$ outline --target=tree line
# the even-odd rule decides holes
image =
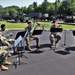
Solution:
[[[51,17],[51,15],[60,14],[71,15],[75,15],[75,0],[62,0],[64,1],[57,0],[59,1],[53,3],[46,1],[48,2],[42,2],[42,4],[38,5],[37,6],[37,2],[32,2],[34,3],[28,6],[29,7],[23,6],[25,7],[14,6],[2,7],[4,6],[0,5],[0,15],[7,14],[11,14],[9,15],[14,14],[28,14],[37,12],[38,13],[44,13],[42,14],[48,13]]]

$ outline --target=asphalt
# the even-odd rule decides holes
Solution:
[[[0,71],[0,75],[75,75],[75,65],[74,65],[75,64],[75,36],[73,35],[72,31],[69,30],[66,31],[66,39],[65,39],[65,31],[63,31],[60,33],[62,35],[62,39],[60,41],[56,49],[55,49],[55,53],[54,50],[50,48],[49,34],[50,35],[50,32],[49,31],[44,31],[44,33],[43,34],[39,35],[39,38],[40,38],[40,45],[41,45],[41,48],[40,49],[38,49],[38,52],[37,49],[35,48],[36,42],[35,41],[30,41],[31,48],[34,49],[30,52],[25,49],[22,49],[24,53],[23,55],[25,55],[22,57],[20,59],[22,60],[20,62],[24,62],[19,65],[17,65],[17,67],[14,66],[14,65],[10,65],[8,66],[9,67],[9,70],[8,71]],[[17,55],[14,55],[8,58],[8,61],[11,61],[12,63],[16,61],[17,58],[16,57],[17,57]],[[16,37],[16,35],[19,30],[16,31],[16,30],[12,31],[14,33],[14,36],[12,38],[15,38]],[[25,41],[24,40],[22,45],[25,46]],[[67,52],[68,50],[69,52]],[[26,56],[25,58],[24,56]],[[27,59],[26,57],[28,57]],[[64,45],[64,44],[66,44]],[[16,68],[16,69],[15,69]]]

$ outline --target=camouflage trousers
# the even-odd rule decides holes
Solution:
[[[8,53],[8,47],[6,46],[0,46],[0,65],[4,64],[2,63],[6,61]]]
[[[36,44],[38,47],[39,43],[39,37],[37,36],[29,36],[25,38],[27,47],[29,45],[29,41],[36,40]]]
[[[55,42],[58,43],[61,38],[61,36],[58,32],[58,34],[50,34],[49,38],[50,38],[51,45],[53,45],[54,41],[55,39],[56,41]]]

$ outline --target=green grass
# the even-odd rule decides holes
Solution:
[[[71,24],[58,24],[61,25],[63,29],[75,29],[75,25]],[[40,24],[44,24],[45,26],[45,28],[49,29],[51,25],[51,22],[39,22]]]
[[[63,24],[59,24],[61,25],[63,29],[75,29],[75,25]],[[51,23],[49,22],[40,22],[38,23],[44,24],[44,25],[46,29],[50,29]]]
[[[11,28],[15,29],[16,28],[25,28],[27,25],[27,23],[19,23],[21,22],[16,23],[12,23],[5,21],[0,21],[0,26],[2,24],[6,24],[6,26],[8,29]],[[75,27],[75,25],[63,24],[59,24],[63,27],[61,28],[68,29],[74,29]],[[43,24],[45,28],[45,29],[49,29],[51,25],[51,22],[38,22],[39,24]],[[38,28],[40,28],[39,26]]]
[[[0,25],[3,24],[5,24],[7,28],[24,28],[28,25],[25,23],[13,23],[5,21],[0,21]]]
[[[62,28],[67,29],[75,29],[75,25],[64,24],[60,24],[62,25]]]

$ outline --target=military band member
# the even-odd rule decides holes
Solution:
[[[13,34],[11,31],[6,29],[6,25],[4,24],[1,25],[1,31],[0,29],[1,34],[1,38],[5,38],[3,39],[0,39],[1,40],[0,43],[1,44],[2,42],[2,45],[5,45],[6,42],[10,48],[10,45],[14,43],[16,41],[13,39],[11,39],[11,37]],[[17,53],[17,48],[12,48],[14,49],[14,53]],[[11,56],[10,52],[9,54],[8,52],[8,56]]]
[[[10,30],[6,29],[6,25],[4,24],[1,25],[1,29],[0,32],[2,33],[2,37],[3,35],[7,40],[7,41],[11,43],[15,41],[14,39],[11,39],[11,37],[13,34]]]
[[[59,32],[51,32],[50,36],[49,36],[51,44],[51,48],[55,47],[53,46],[54,40],[55,39],[56,39],[55,44],[56,42],[56,46],[57,44],[61,38],[61,34],[60,36]],[[59,28],[60,26],[59,24],[58,26],[55,20],[51,23],[53,23],[51,27],[50,26],[50,30],[52,28]]]
[[[36,47],[40,47],[39,42],[39,37],[36,35],[32,35],[32,33],[30,33],[30,32],[32,28],[32,23],[30,22],[28,22],[28,25],[25,29],[25,31],[28,31],[28,35],[25,37],[27,48],[30,52],[32,49],[30,47],[29,41],[32,40],[36,40]],[[35,29],[35,28],[34,27],[34,29]]]
[[[0,69],[3,71],[9,70],[7,69],[9,68],[4,65],[12,65],[10,64],[12,63],[7,61],[8,50],[7,52],[8,48],[7,46],[2,46],[4,47],[0,46]]]
[[[9,54],[9,47],[12,45],[5,39],[7,38],[3,37],[1,31],[0,34],[0,44],[3,43],[1,44],[6,44],[8,46],[0,45],[0,69],[3,70],[8,70],[8,67],[4,66],[5,65],[12,65],[10,64],[12,63],[7,61],[7,56],[11,56]]]

